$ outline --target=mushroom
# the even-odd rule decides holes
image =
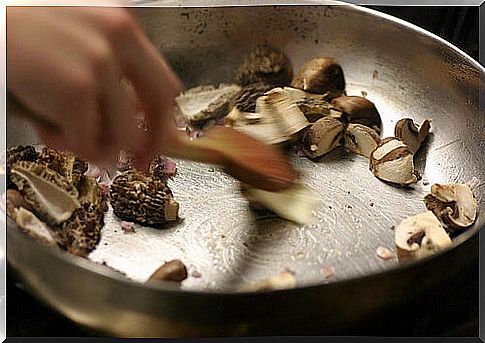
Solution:
[[[244,86],[256,83],[262,83],[277,87],[289,85],[293,75],[293,69],[289,59],[280,49],[268,46],[258,46],[245,57],[242,63],[238,66],[235,78],[237,84]]]
[[[78,159],[74,154],[67,152],[63,152],[52,149],[53,148],[44,147],[39,155],[37,162],[38,163],[46,166],[50,169],[58,173],[67,179],[67,181],[75,185],[78,183],[82,175],[84,175],[88,169],[88,165],[87,162]]]
[[[345,132],[344,137],[344,146],[352,152],[359,154],[368,158],[369,160],[373,150],[375,150],[381,140],[378,134],[372,129],[364,125],[358,124],[349,124]]]
[[[161,155],[157,155],[150,163],[149,168],[149,173],[151,177],[157,178],[164,182],[168,181],[169,179],[173,179],[177,173],[177,168],[175,162]]]
[[[38,164],[34,162],[21,161],[14,164],[11,170],[11,178],[23,195],[25,199],[32,207],[37,215],[49,224],[59,224],[68,219],[72,214],[80,205],[78,199],[79,194],[77,189],[62,176],[58,173],[48,168],[44,165]]]
[[[357,96],[342,96],[332,100],[331,104],[341,111],[346,115],[347,119],[350,123],[361,124],[373,128],[379,134],[382,124],[380,116],[374,104],[366,98]]]
[[[127,171],[117,176],[113,181],[110,188],[110,202],[115,215],[123,220],[136,222],[144,225],[158,227],[168,222],[175,221],[178,219],[179,204],[174,199],[172,193],[166,183],[157,178],[132,171]]]
[[[242,185],[241,190],[242,195],[246,197],[251,204],[270,210],[282,218],[303,225],[311,223],[314,219],[313,212],[317,204],[317,200],[308,187],[301,183],[296,183],[283,191],[271,192]]]
[[[328,153],[338,146],[340,146],[344,131],[344,125],[336,119],[329,117],[324,117],[312,124],[303,134],[301,143],[302,145],[302,151],[310,158],[318,158]]]
[[[26,161],[35,162],[37,159],[39,154],[34,147],[30,145],[26,146],[19,145],[14,147],[8,148],[6,154],[6,163],[7,187],[8,189],[12,188],[16,188],[15,184],[11,181],[10,176],[10,171],[13,165],[17,162],[22,161]]]
[[[148,280],[147,283],[152,283],[162,281],[181,282],[186,279],[188,275],[186,266],[184,265],[182,261],[178,260],[171,260],[173,261],[166,262],[153,273]]]
[[[92,177],[84,175],[80,179],[79,184],[77,188],[79,193],[79,202],[88,202],[100,207],[105,213],[108,210],[107,199],[104,195],[97,181]]]
[[[335,107],[325,100],[321,99],[311,98],[304,98],[304,99],[297,101],[297,105],[304,114],[308,120],[312,123],[324,117],[330,117],[338,119],[342,118],[343,113]]]
[[[477,200],[468,184],[450,183],[452,184],[433,184],[431,187],[431,193],[426,195],[424,199],[427,209],[433,212],[446,226],[450,231],[457,230],[469,227],[474,224],[477,218],[478,208]]]
[[[235,94],[240,91],[241,87],[233,84],[222,84],[217,87],[211,85],[194,87],[181,94],[175,99],[178,109],[191,129],[201,130],[214,124],[229,113],[230,108],[230,103]]]
[[[15,220],[19,228],[23,231],[29,236],[34,239],[50,246],[57,246],[57,241],[56,236],[50,227],[33,214],[32,212],[22,207],[14,209],[14,214]]]
[[[326,57],[324,58],[313,59],[306,63],[292,80],[291,86],[297,88],[313,93],[324,94],[332,98],[344,94],[345,88],[345,80],[342,68],[333,58]]]
[[[272,277],[258,281],[248,285],[246,285],[240,288],[240,291],[245,292],[257,292],[271,290],[291,289],[296,287],[297,283],[296,279],[293,273],[289,272],[290,271],[286,271],[278,274]]]
[[[100,240],[101,236],[101,231],[104,225],[104,214],[102,208],[98,205],[88,202],[82,202],[80,207],[76,210],[70,218],[61,225],[60,230],[60,237],[62,237],[59,243],[61,247],[70,253],[78,256],[85,257],[96,247]]]
[[[395,227],[395,241],[398,251],[398,255],[399,259],[422,258],[436,253],[452,245],[452,241],[439,221],[431,211],[427,211],[403,220],[400,224]]]
[[[15,220],[15,215],[16,211],[15,210],[21,207],[22,207],[27,210],[32,211],[32,207],[30,205],[24,198],[22,194],[18,191],[14,189],[7,189],[6,194],[6,212],[8,216],[14,220]]]
[[[403,118],[396,123],[395,128],[395,136],[408,145],[408,146],[414,155],[418,151],[421,145],[428,135],[430,127],[431,120],[427,119],[419,126],[410,118]]]
[[[236,93],[233,99],[231,104],[231,108],[235,108],[241,112],[245,112],[254,113],[256,108],[256,100],[265,93],[269,91],[274,87],[270,85],[266,84],[260,82],[260,83],[249,84],[249,85],[242,87],[240,91]]]
[[[388,137],[390,138],[383,139],[372,152],[370,156],[370,169],[377,178],[392,183],[403,185],[408,185],[414,183],[418,180],[416,171],[414,170],[413,155],[405,143],[394,137]]]

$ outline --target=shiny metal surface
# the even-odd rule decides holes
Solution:
[[[267,6],[261,7],[179,8],[147,8],[138,10],[143,24],[154,43],[166,56],[187,86],[230,81],[234,67],[251,47],[264,42],[279,46],[288,54],[296,70],[311,57],[334,56],[343,65],[349,95],[366,94],[376,105],[382,116],[385,136],[392,135],[394,123],[405,115],[419,121],[432,117],[432,136],[417,157],[417,166],[424,178],[411,189],[396,188],[378,181],[370,172],[365,158],[335,152],[316,163],[294,156],[295,163],[302,169],[304,179],[320,200],[315,224],[300,228],[269,215],[257,215],[249,210],[245,201],[237,192],[237,183],[216,169],[196,163],[179,162],[179,176],[170,185],[181,206],[182,223],[163,231],[136,226],[136,234],[124,234],[117,220],[109,212],[101,243],[89,258],[125,273],[127,278],[103,266],[51,250],[32,242],[10,225],[8,232],[8,259],[36,294],[74,320],[104,332],[126,336],[160,336],[327,332],[415,295],[433,283],[442,281],[477,256],[477,230],[484,225],[483,182],[476,189],[480,205],[480,215],[474,227],[457,239],[453,249],[432,259],[402,267],[395,261],[383,261],[375,255],[379,245],[393,248],[393,226],[402,219],[425,209],[422,199],[433,182],[466,182],[474,178],[485,181],[485,150],[484,114],[479,111],[479,92],[484,72],[483,68],[452,46],[415,27],[378,13],[352,6]],[[181,258],[189,267],[189,277],[182,285],[183,292],[171,286],[149,287],[129,280],[144,282],[163,260]],[[295,271],[299,289],[251,295],[232,293],[241,284],[278,273],[286,268]],[[9,145],[34,140],[28,127],[15,124],[9,115],[9,123],[17,129],[8,133]],[[325,265],[335,268],[333,277],[325,279],[322,269]],[[191,275],[195,270],[202,275],[197,278]]]

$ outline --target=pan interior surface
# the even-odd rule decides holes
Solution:
[[[483,69],[444,42],[431,38],[428,34],[350,6],[182,8],[146,8],[137,10],[148,36],[164,54],[187,87],[231,81],[237,65],[251,48],[264,43],[279,47],[290,57],[295,71],[313,57],[334,56],[342,66],[346,77],[348,95],[363,95],[376,104],[383,121],[382,137],[393,136],[395,122],[409,116],[419,123],[428,118],[432,118],[432,133],[414,159],[423,180],[406,189],[381,182],[370,173],[368,160],[339,149],[315,162],[294,155],[292,159],[302,174],[302,178],[319,200],[314,224],[298,226],[270,214],[253,212],[238,191],[239,184],[214,166],[177,160],[178,174],[169,184],[180,207],[181,222],[162,230],[135,225],[135,233],[125,233],[110,209],[106,217],[101,242],[88,258],[120,271],[133,280],[143,282],[165,261],[181,259],[187,267],[189,276],[182,284],[182,289],[226,292],[234,290],[248,283],[272,276],[286,270],[293,271],[299,286],[329,283],[393,269],[400,265],[396,259],[385,261],[376,256],[378,246],[394,249],[394,226],[407,217],[425,211],[423,199],[433,183],[467,182],[474,178],[485,180],[483,115],[479,110],[479,84]],[[480,183],[475,192],[480,204],[479,218],[471,230],[476,230],[484,224],[483,188]],[[8,141],[19,145],[17,136]]]

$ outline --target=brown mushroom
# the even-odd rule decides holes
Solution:
[[[343,71],[341,66],[337,63],[335,59],[326,57],[324,58],[313,59],[306,63],[292,80],[291,86],[309,92],[321,94],[325,94],[332,98],[344,94],[345,88],[345,80]]]
[[[428,135],[430,129],[430,125],[431,121],[427,119],[419,126],[410,118],[403,118],[396,123],[395,130],[395,136],[408,145],[408,146],[414,155],[418,151],[421,145]]]
[[[246,56],[240,65],[238,66],[235,78],[238,85],[245,86],[256,83],[263,83],[275,87],[279,87],[289,85],[293,75],[293,69],[289,59],[280,49],[268,46],[258,46]]]
[[[417,182],[418,179],[417,174],[414,168],[413,155],[405,143],[394,137],[388,137],[390,138],[383,139],[370,156],[370,169],[377,178],[392,183],[403,185],[408,185]]]
[[[381,140],[378,134],[372,129],[364,125],[358,124],[349,124],[345,132],[344,137],[344,146],[352,152],[359,154],[366,157],[370,159],[371,154],[377,147]]]
[[[346,115],[346,119],[351,123],[357,124],[361,124],[373,128],[379,134],[382,124],[380,116],[374,104],[366,98],[357,96],[342,96],[332,100],[331,104],[341,111]]]
[[[400,224],[395,227],[395,242],[398,249],[398,256],[402,261],[410,258],[422,258],[436,253],[452,245],[452,241],[439,221],[431,211],[427,211],[403,220]]]
[[[446,225],[447,229],[451,231],[463,229],[472,226],[477,219],[478,207],[478,202],[469,185],[465,184],[452,183],[450,184],[433,184],[431,188],[431,193],[425,196],[425,203],[428,210],[430,210]]]
[[[341,144],[345,128],[343,124],[336,119],[329,117],[324,117],[312,124],[303,134],[301,143],[302,145],[302,151],[310,158],[318,158],[328,153]]]
[[[153,273],[150,277],[147,283],[151,283],[163,281],[180,282],[186,279],[188,275],[186,267],[181,260],[172,260],[164,264]]]

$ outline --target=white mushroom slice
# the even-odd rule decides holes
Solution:
[[[278,192],[271,192],[259,189],[246,187],[241,188],[242,193],[248,200],[273,212],[282,218],[289,220],[301,225],[310,224],[314,219],[313,212],[318,202],[317,198],[312,193],[310,189],[301,183],[297,183],[289,188]]]
[[[414,168],[413,155],[406,144],[394,137],[383,139],[370,156],[370,169],[377,178],[392,183],[403,185],[408,185],[417,182],[418,179]]]
[[[422,258],[436,253],[443,250],[452,245],[452,241],[439,221],[431,211],[427,211],[403,220],[395,229],[395,242],[398,249],[398,255],[400,259],[413,258]]]
[[[344,135],[345,143],[345,147],[352,152],[359,154],[368,158],[369,159],[372,152],[377,147],[381,140],[378,134],[372,129],[366,126],[359,124],[349,124],[346,131]]]
[[[282,88],[274,88],[268,92],[263,96],[258,98],[256,102],[256,113],[262,114],[264,122],[276,122],[281,125],[283,132],[286,136],[292,136],[305,128],[310,124],[303,113],[296,104],[290,92]]]
[[[240,288],[240,291],[247,292],[254,292],[271,290],[275,290],[288,289],[295,288],[297,284],[295,276],[290,272],[282,272],[267,279],[261,280],[249,285],[244,286]]]
[[[341,141],[344,131],[344,125],[336,119],[328,117],[320,119],[311,125],[311,127],[306,130],[302,138],[302,150],[309,158],[318,158],[328,153],[337,147],[341,145]]]
[[[239,126],[258,124],[262,121],[262,115],[258,113],[240,111],[237,107],[233,107],[231,111],[225,118],[224,125],[230,127],[236,128]]]
[[[79,194],[76,188],[63,177],[59,174],[43,165],[40,165],[33,162],[22,161],[15,164],[11,170],[11,178],[24,196],[26,201],[30,204],[35,211],[37,215],[50,224],[59,224],[67,220],[80,205],[78,198]]]
[[[430,125],[431,121],[427,119],[419,126],[410,118],[405,118],[400,120],[396,123],[395,130],[395,136],[405,143],[410,149],[414,154],[418,151],[421,145],[428,135],[430,129]]]
[[[208,121],[212,120],[216,121],[228,114],[230,102],[232,98],[241,88],[240,86],[232,84],[222,84],[218,87],[210,86],[201,86],[190,89],[180,95],[175,99],[178,107],[182,115],[191,127],[202,128]]]
[[[22,207],[18,207],[20,208],[15,209],[15,220],[18,226],[27,234],[33,238],[48,245],[54,246],[58,245],[57,244],[56,240],[49,227],[31,212]]]
[[[425,197],[425,201],[427,209],[432,211],[437,217],[441,219],[450,230],[467,228],[473,224],[477,218],[478,208],[478,203],[469,185],[453,183],[451,184],[434,184],[431,188],[431,194],[429,194]]]
[[[239,126],[233,128],[237,130],[267,144],[273,145],[274,144],[279,144],[291,140],[291,137],[286,135],[282,131],[281,126],[275,122],[271,122],[267,123],[260,123],[251,125]]]

